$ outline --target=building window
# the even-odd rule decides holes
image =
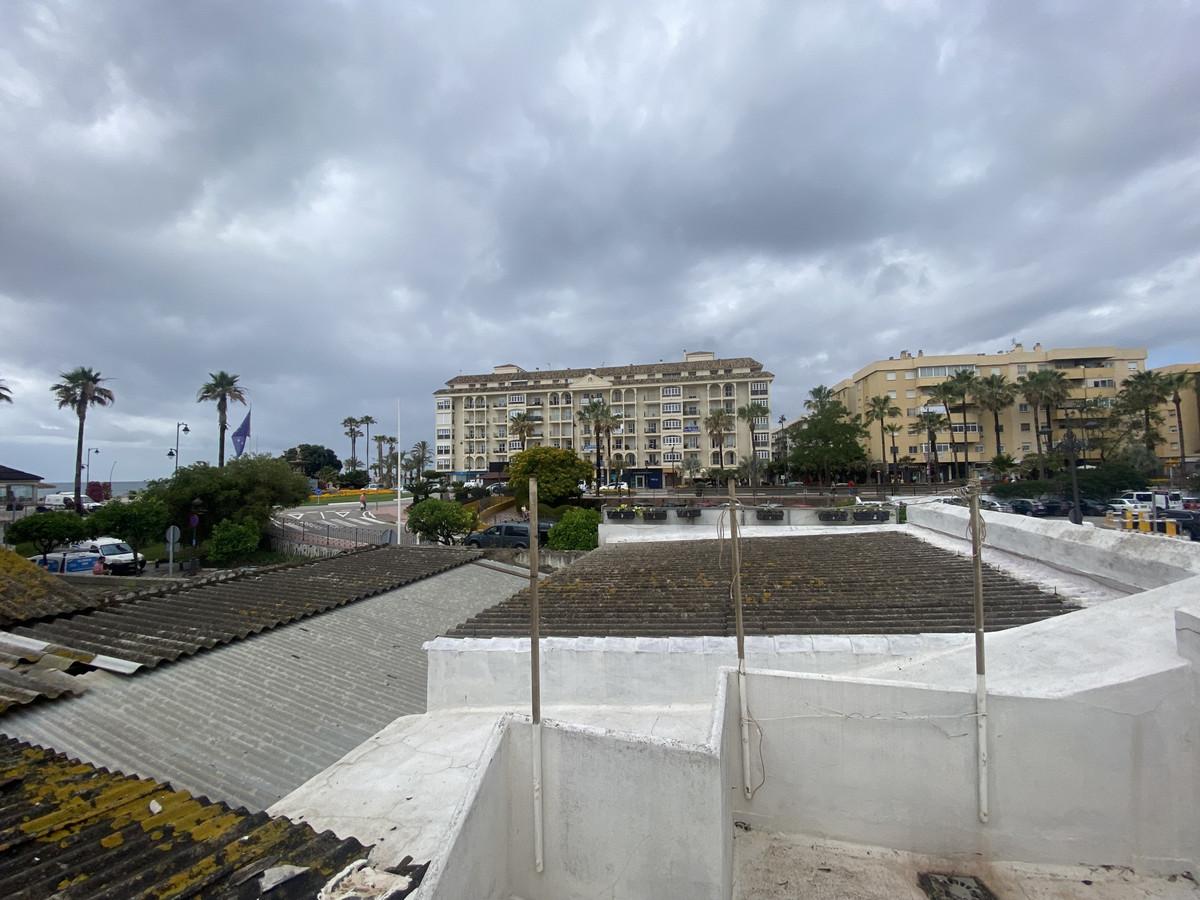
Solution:
[[[896,390],[889,390],[887,393],[888,398],[893,400],[897,398],[897,394]]]
[[[1018,406],[1018,412],[1021,413],[1026,413],[1026,414],[1030,412],[1030,405],[1027,403],[1020,403]]]
[[[916,399],[916,391],[911,389],[906,390],[906,399]]]
[[[917,408],[906,408],[905,415],[909,417],[915,417],[917,414]]]
[[[524,394],[510,394],[508,397],[508,403],[513,404],[524,404],[525,400]]]
[[[439,440],[449,440],[451,437],[451,429],[447,428],[438,428],[436,432],[436,438]]]
[[[436,447],[436,455],[449,455],[451,452],[451,448],[449,444],[438,444]]]
[[[953,424],[951,427],[951,431],[955,433],[963,433],[965,428],[966,433],[978,433],[979,429],[978,425],[974,423],[969,423],[965,425],[959,424]]]
[[[895,381],[897,376],[895,372],[887,372],[886,375],[886,381]]]
[[[1135,360],[1127,363],[1128,370],[1134,372],[1138,371],[1138,364]]]
[[[1021,448],[1023,452],[1027,452],[1031,450],[1031,446],[1028,442],[1021,444]]]
[[[682,390],[681,386],[663,386],[661,390],[661,396],[666,397],[676,397],[681,396]]]
[[[1110,388],[1115,387],[1115,379],[1093,379],[1091,382],[1091,387],[1096,388]]]
[[[906,380],[915,380],[916,376],[916,372],[912,370],[908,370],[904,373]]]
[[[666,462],[678,462],[682,461],[682,454],[677,452],[667,452],[663,454],[663,460]]]
[[[923,378],[938,377],[945,377],[953,375],[961,371],[975,372],[977,368],[973,365],[953,365],[951,366],[933,366],[919,367],[918,372],[919,377]]]
[[[508,450],[520,450],[522,447],[521,442],[513,440],[508,442]]]
[[[751,382],[750,391],[751,396],[761,396],[767,394],[768,390],[768,386],[767,382]],[[726,396],[730,396],[730,393],[727,389]]]
[[[753,425],[755,429],[768,428],[769,426],[769,422],[768,417],[764,416],[753,418]]]
[[[663,403],[661,408],[663,414],[672,413],[677,414],[681,414],[682,410],[682,404],[677,402],[670,403]]]
[[[909,445],[907,451],[908,455],[915,455],[920,451],[918,445]]]
[[[438,399],[436,403],[436,410],[450,410],[452,406],[452,401],[447,398],[445,399]]]
[[[1031,423],[1027,422],[1021,422],[1020,425],[1020,432],[1030,432],[1032,428]]]
[[[768,460],[770,457],[770,449],[757,449],[755,452],[757,458],[761,460]]]
[[[682,428],[682,421],[679,419],[665,419],[662,423],[662,428],[665,430]]]
[[[664,446],[679,446],[682,442],[682,437],[679,435],[665,435],[663,438],[663,442]]]
[[[1026,374],[1028,369],[1027,364],[1017,364],[1016,370],[1018,375]]]
[[[449,471],[451,468],[451,460],[447,459],[437,459],[436,466],[437,471]]]

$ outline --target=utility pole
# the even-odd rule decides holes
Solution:
[[[986,672],[984,638],[985,630],[983,592],[982,551],[982,529],[983,525],[980,507],[981,482],[977,474],[967,485],[970,513],[970,529],[974,578],[974,614],[975,636],[977,765],[978,791],[978,816],[981,823],[987,823],[989,816],[988,783],[988,740],[986,694]]]
[[[534,840],[535,868],[539,874],[544,868],[542,781],[541,701],[540,692],[540,613],[538,591],[539,548],[540,538],[538,524],[538,498],[536,478],[529,478],[529,503],[530,507],[529,528],[530,631],[532,733]]]

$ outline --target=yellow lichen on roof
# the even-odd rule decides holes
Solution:
[[[71,586],[11,551],[0,547],[0,625],[7,625],[12,623],[74,610],[86,604],[86,600]]]

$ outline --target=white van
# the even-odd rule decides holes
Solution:
[[[74,509],[74,496],[73,492],[60,492],[47,495],[39,500],[39,504],[56,511]],[[81,495],[81,505],[86,512],[100,507],[102,504],[95,501],[85,495]]]

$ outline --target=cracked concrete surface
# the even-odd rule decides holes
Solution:
[[[1123,867],[1069,866],[1035,866],[1026,864],[938,858],[875,847],[834,842],[800,836],[735,830],[733,900],[929,900],[916,882],[920,871],[974,875],[982,880],[1000,900],[1196,900],[1200,897],[1200,889],[1190,876],[1146,877]]]

